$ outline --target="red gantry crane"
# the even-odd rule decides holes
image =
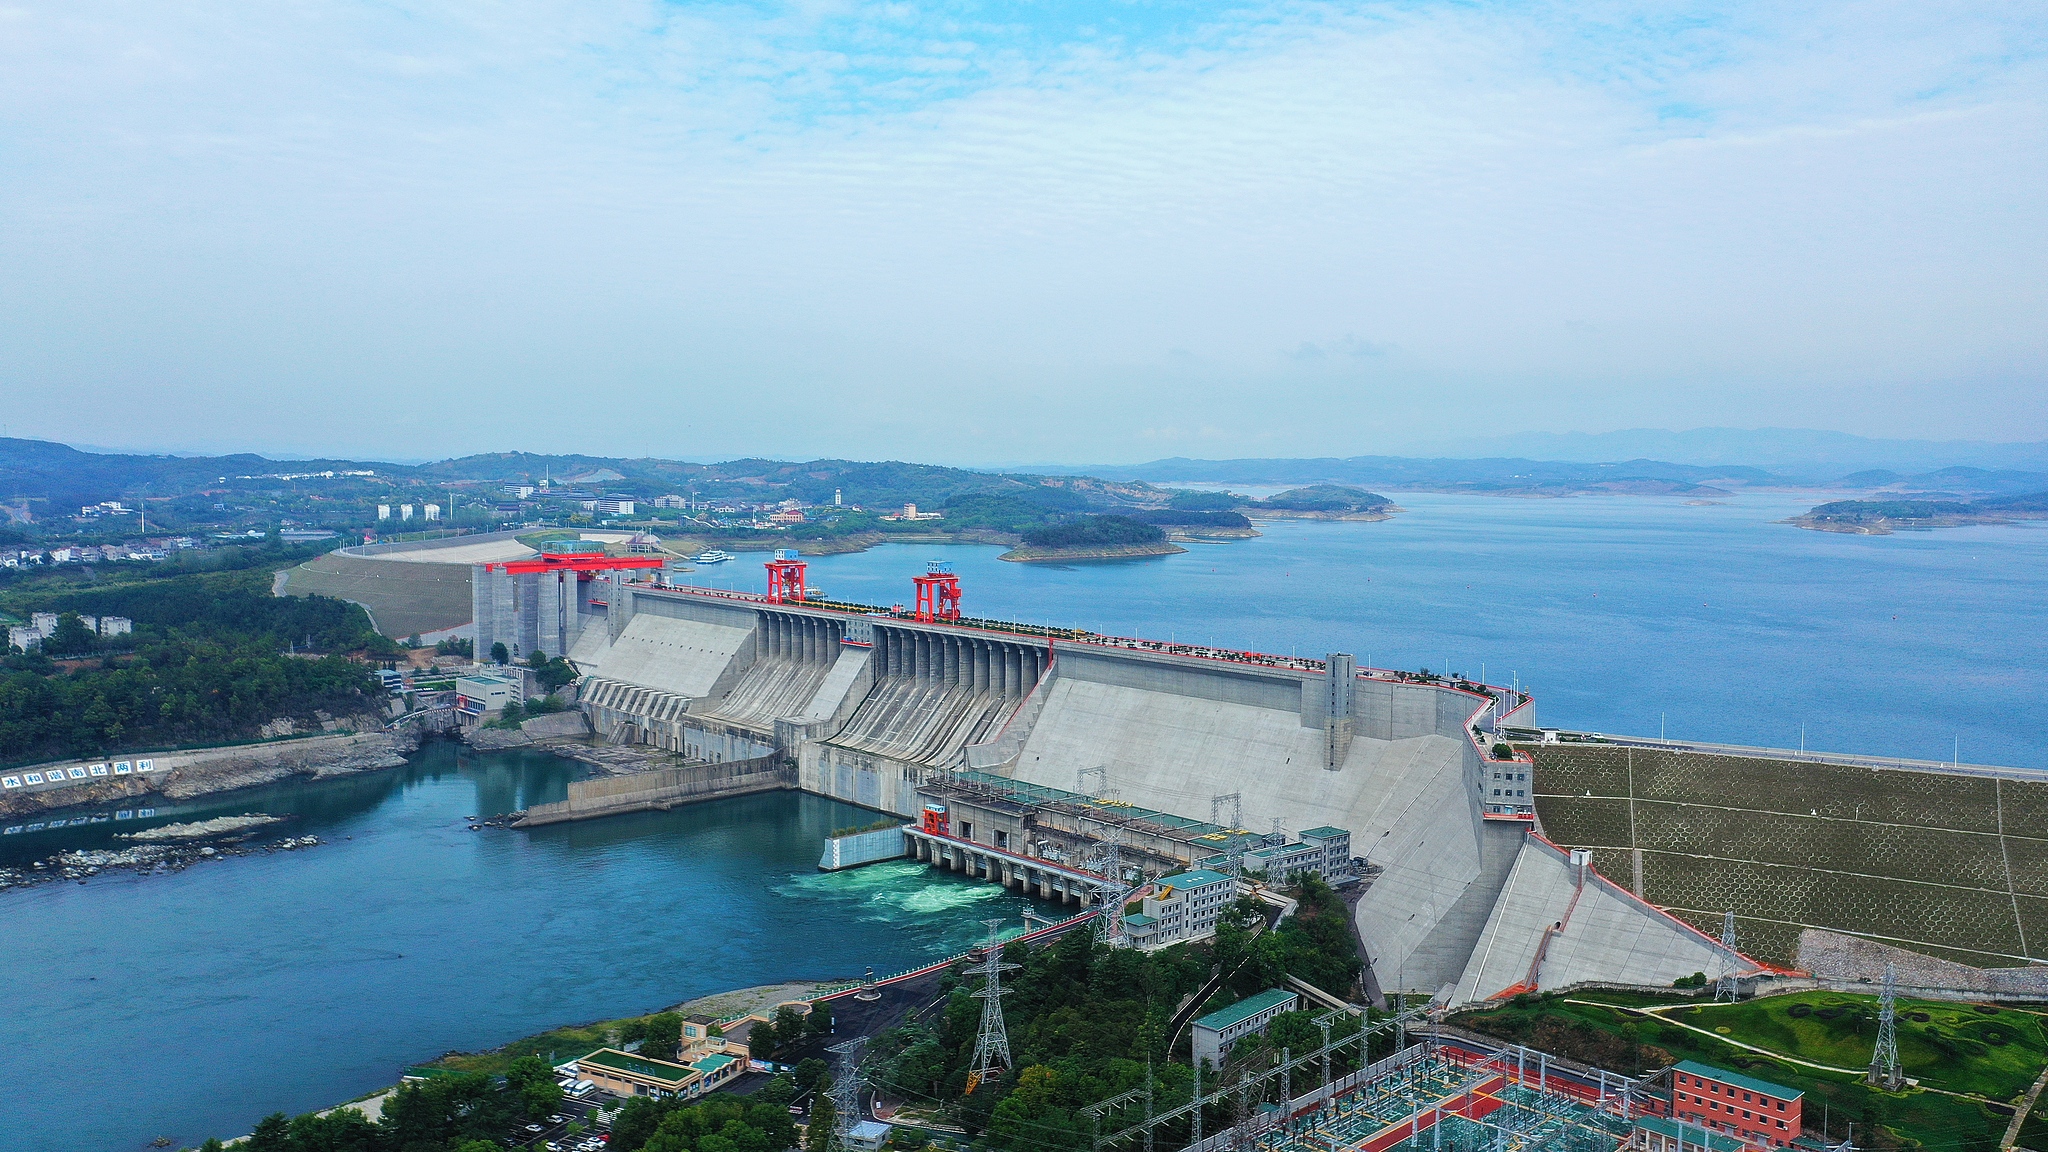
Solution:
[[[949,563],[931,561],[926,574],[912,577],[916,588],[916,605],[915,618],[922,622],[960,620],[961,589]]]
[[[765,565],[767,572],[767,601],[773,603],[803,602],[807,597],[805,578],[806,563],[800,560],[795,550],[777,550]]]

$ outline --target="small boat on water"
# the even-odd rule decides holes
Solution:
[[[712,564],[724,562],[736,559],[733,555],[722,550],[713,549],[701,553],[694,557],[694,563],[701,564]]]

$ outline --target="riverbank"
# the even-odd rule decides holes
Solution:
[[[1183,554],[1188,550],[1166,539],[1155,543],[1132,545],[1061,548],[1048,548],[1020,545],[1001,554],[999,560],[1021,563],[1059,563],[1073,561],[1115,560]]]
[[[959,531],[927,531],[899,533],[865,532],[818,538],[792,538],[782,533],[760,532],[743,534],[681,534],[662,537],[664,549],[682,559],[690,559],[700,552],[717,549],[735,552],[762,552],[794,547],[807,557],[840,555],[864,552],[881,544],[951,544],[1015,545],[1019,540],[1018,534],[991,530],[970,529]],[[713,565],[699,570],[712,570]]]
[[[257,835],[253,830],[237,835],[218,833],[183,837],[172,843],[143,843],[120,850],[78,849],[61,852],[22,868],[0,868],[0,890],[67,881],[83,882],[108,872],[127,871],[148,875],[161,875],[179,872],[195,864],[314,847],[323,842],[316,836],[291,837],[260,845],[246,844]],[[217,843],[202,845],[190,841],[198,839],[214,839]],[[277,817],[262,817],[263,825],[278,822]]]
[[[848,980],[829,981],[790,981],[739,988],[694,998],[646,1014],[605,1019],[560,1026],[486,1050],[473,1052],[449,1052],[416,1067],[500,1074],[518,1057],[538,1053],[555,1064],[606,1046],[616,1046],[621,1028],[661,1012],[728,1020],[752,1014],[766,1014],[779,1004],[795,1001],[809,1001],[826,992],[844,987]]]
[[[1388,505],[1368,510],[1348,511],[1306,511],[1266,508],[1257,508],[1251,512],[1255,520],[1293,520],[1344,522],[1378,522],[1391,519],[1394,514],[1406,511],[1398,506]]]
[[[1921,532],[1947,528],[1978,526],[2010,526],[2019,522],[2048,519],[2048,513],[1946,514],[1919,517],[1894,517],[1879,515],[1863,518],[1828,517],[1810,514],[1789,518],[1779,522],[1810,531],[1873,536],[1891,535],[1897,532]]]
[[[183,800],[301,777],[316,780],[398,767],[419,747],[419,735],[411,730],[392,732],[379,729],[364,731],[343,731],[263,744],[238,745],[158,753],[143,759],[72,761],[7,770],[3,778],[27,780],[30,775],[66,774],[66,785],[29,786],[0,793],[0,817],[25,817],[64,808],[115,803],[158,794],[169,800]],[[350,721],[368,727],[378,724],[373,716]],[[86,773],[82,779],[73,778],[73,771]]]

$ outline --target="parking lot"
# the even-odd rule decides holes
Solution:
[[[606,1126],[591,1119],[601,1106],[607,1109],[615,1107],[619,1101],[601,1092],[593,1092],[581,1099],[565,1098],[558,1112],[545,1120],[522,1125],[510,1134],[514,1147],[545,1150],[549,1152],[596,1152],[607,1147],[608,1133],[603,1130]],[[573,1135],[569,1130],[572,1125],[581,1125],[579,1131]]]

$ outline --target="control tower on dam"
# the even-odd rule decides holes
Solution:
[[[937,572],[921,579],[917,612],[831,604],[794,596],[765,597],[609,579],[604,613],[576,639],[571,655],[587,673],[582,700],[602,738],[653,745],[712,762],[780,755],[795,763],[802,789],[913,819],[920,810],[920,787],[941,788],[962,773],[1117,801],[1194,820],[1213,819],[1226,807],[1246,829],[1343,829],[1370,874],[1355,916],[1378,986],[1469,1001],[1593,980],[1663,985],[1694,972],[1756,974],[1762,967],[1664,914],[1535,833],[1530,758],[1492,759],[1497,725],[1533,726],[1533,702],[1497,687],[1356,668],[1348,655],[1307,660],[958,618],[958,583],[925,599],[926,583],[952,580]],[[980,843],[975,828],[966,847],[1031,854],[1030,843]]]

